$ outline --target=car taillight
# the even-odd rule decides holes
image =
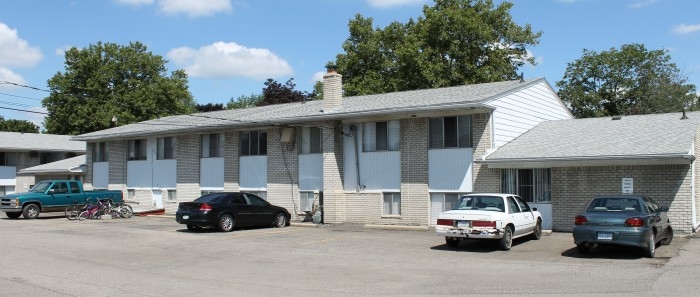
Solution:
[[[211,211],[212,209],[212,207],[210,205],[206,204],[202,204],[199,209],[201,211]]]
[[[438,219],[437,221],[437,225],[452,226],[454,225],[453,220],[445,219]]]
[[[495,228],[496,226],[496,222],[494,221],[472,221],[472,227],[488,227]]]
[[[588,223],[587,217],[580,215],[576,217],[575,218],[575,225],[583,225]]]
[[[634,218],[629,218],[625,221],[625,225],[631,227],[643,227],[645,224],[644,219],[636,217],[632,217]]]

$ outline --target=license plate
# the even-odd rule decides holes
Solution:
[[[183,215],[183,217],[182,218],[186,220],[190,218],[189,217],[188,215]]]
[[[612,236],[613,234],[609,232],[597,232],[598,240],[612,240],[613,236]]]
[[[470,227],[470,221],[457,221],[457,227]]]

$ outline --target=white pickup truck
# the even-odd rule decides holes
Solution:
[[[511,194],[489,193],[469,194],[461,197],[455,204],[452,210],[439,214],[436,227],[436,235],[445,237],[447,246],[457,247],[462,239],[489,239],[498,241],[500,249],[507,250],[511,249],[513,239],[529,235],[536,240],[540,239],[542,232],[542,217],[536,208],[531,208],[521,197]]]

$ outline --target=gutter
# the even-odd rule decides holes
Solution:
[[[591,163],[583,165],[589,165],[597,163],[604,163],[599,165],[629,165],[636,163],[646,163],[650,165],[659,164],[692,164],[696,158],[691,154],[651,154],[649,155],[636,155],[590,156],[560,157],[524,158],[509,158],[486,160],[475,160],[474,162],[486,165],[490,168],[522,168],[526,167],[533,168],[582,166],[580,163]],[[642,166],[647,164],[638,164]]]

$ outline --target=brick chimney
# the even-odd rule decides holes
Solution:
[[[327,71],[323,78],[323,106],[324,110],[330,110],[338,108],[342,106],[342,75],[338,74],[337,70],[335,65],[326,65]]]

